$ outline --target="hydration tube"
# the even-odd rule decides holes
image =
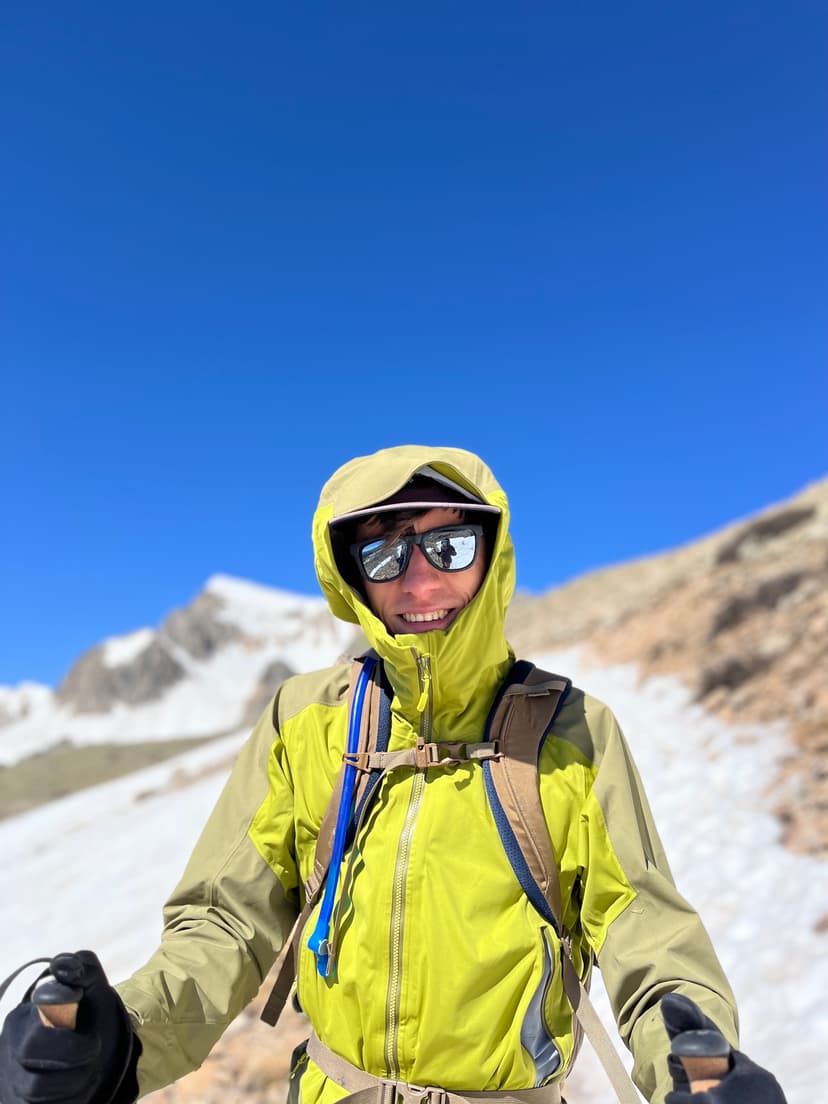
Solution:
[[[329,933],[340,869],[343,859],[356,779],[356,767],[346,763],[336,822],[333,847],[322,902],[314,930],[308,939],[307,945],[315,954],[319,975],[327,978],[329,970]],[[363,664],[356,681],[350,713],[347,740],[347,752],[354,755],[358,750],[360,728],[365,694],[377,661],[372,657],[368,657]]]

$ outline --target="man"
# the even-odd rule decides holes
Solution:
[[[560,937],[524,894],[495,825],[480,763],[470,760],[434,770],[408,765],[388,770],[341,863],[333,861],[336,917],[318,955],[307,945],[324,907],[317,904],[301,934],[296,996],[320,1044],[296,1066],[293,1088],[304,1104],[328,1104],[346,1095],[344,1069],[377,1100],[387,1099],[387,1082],[436,1087],[453,1093],[522,1094],[538,1104],[554,1104],[575,1047],[576,1028],[562,982]],[[290,932],[313,872],[317,838],[342,766],[355,706],[349,704],[350,663],[286,681],[243,750],[166,910],[163,942],[145,967],[113,991],[93,955],[82,956],[86,971],[76,1033],[44,1029],[26,1004],[9,1016],[0,1046],[3,1104],[61,1099],[82,1104],[123,1104],[194,1069],[258,989]],[[507,498],[482,460],[459,449],[406,446],[355,459],[334,474],[323,490],[312,527],[317,575],[334,615],[360,625],[380,663],[391,700],[388,753],[445,742],[474,745],[482,741],[487,718],[515,659],[504,635],[504,619],[515,581]],[[693,1095],[679,1066],[667,1067],[671,1035],[713,1025],[737,1045],[733,996],[698,917],[676,891],[630,753],[612,715],[604,705],[572,687],[542,743],[538,765],[540,798],[560,877],[563,919],[576,969],[585,978],[597,956],[621,1035],[635,1056],[634,1079],[648,1100],[673,1104],[785,1104],[773,1077],[735,1051],[729,1072],[709,1096]]]

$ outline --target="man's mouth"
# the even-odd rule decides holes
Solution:
[[[401,618],[408,623],[419,623],[440,621],[448,616],[450,610],[444,609],[418,613],[405,612],[400,614]]]

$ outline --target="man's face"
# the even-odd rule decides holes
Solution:
[[[379,583],[363,580],[366,596],[372,610],[392,635],[403,633],[420,633],[438,629],[447,629],[478,591],[487,570],[486,548],[481,546],[471,567],[455,572],[440,571],[428,561],[419,546],[414,545],[406,570],[398,578]],[[460,509],[436,508],[413,516],[401,527],[401,531],[421,533],[434,528],[462,523],[464,514]],[[387,529],[380,520],[372,518],[359,524],[356,535],[358,542],[384,535]]]

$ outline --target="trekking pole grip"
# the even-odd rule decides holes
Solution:
[[[83,990],[62,984],[53,978],[49,978],[37,986],[32,996],[32,1002],[36,1005],[41,1022],[46,1027],[61,1028],[74,1030],[76,1026],[78,1006]]]
[[[715,1088],[730,1070],[730,1045],[719,1031],[708,1029],[684,1031],[672,1040],[672,1054],[680,1060],[690,1084],[690,1093],[701,1093]]]
[[[50,961],[50,972],[37,983],[31,995],[32,1002],[37,1008],[40,1020],[45,1027],[75,1030],[77,1019],[78,1005],[83,995],[83,990],[78,983],[83,978],[84,966],[74,954],[59,954]]]

